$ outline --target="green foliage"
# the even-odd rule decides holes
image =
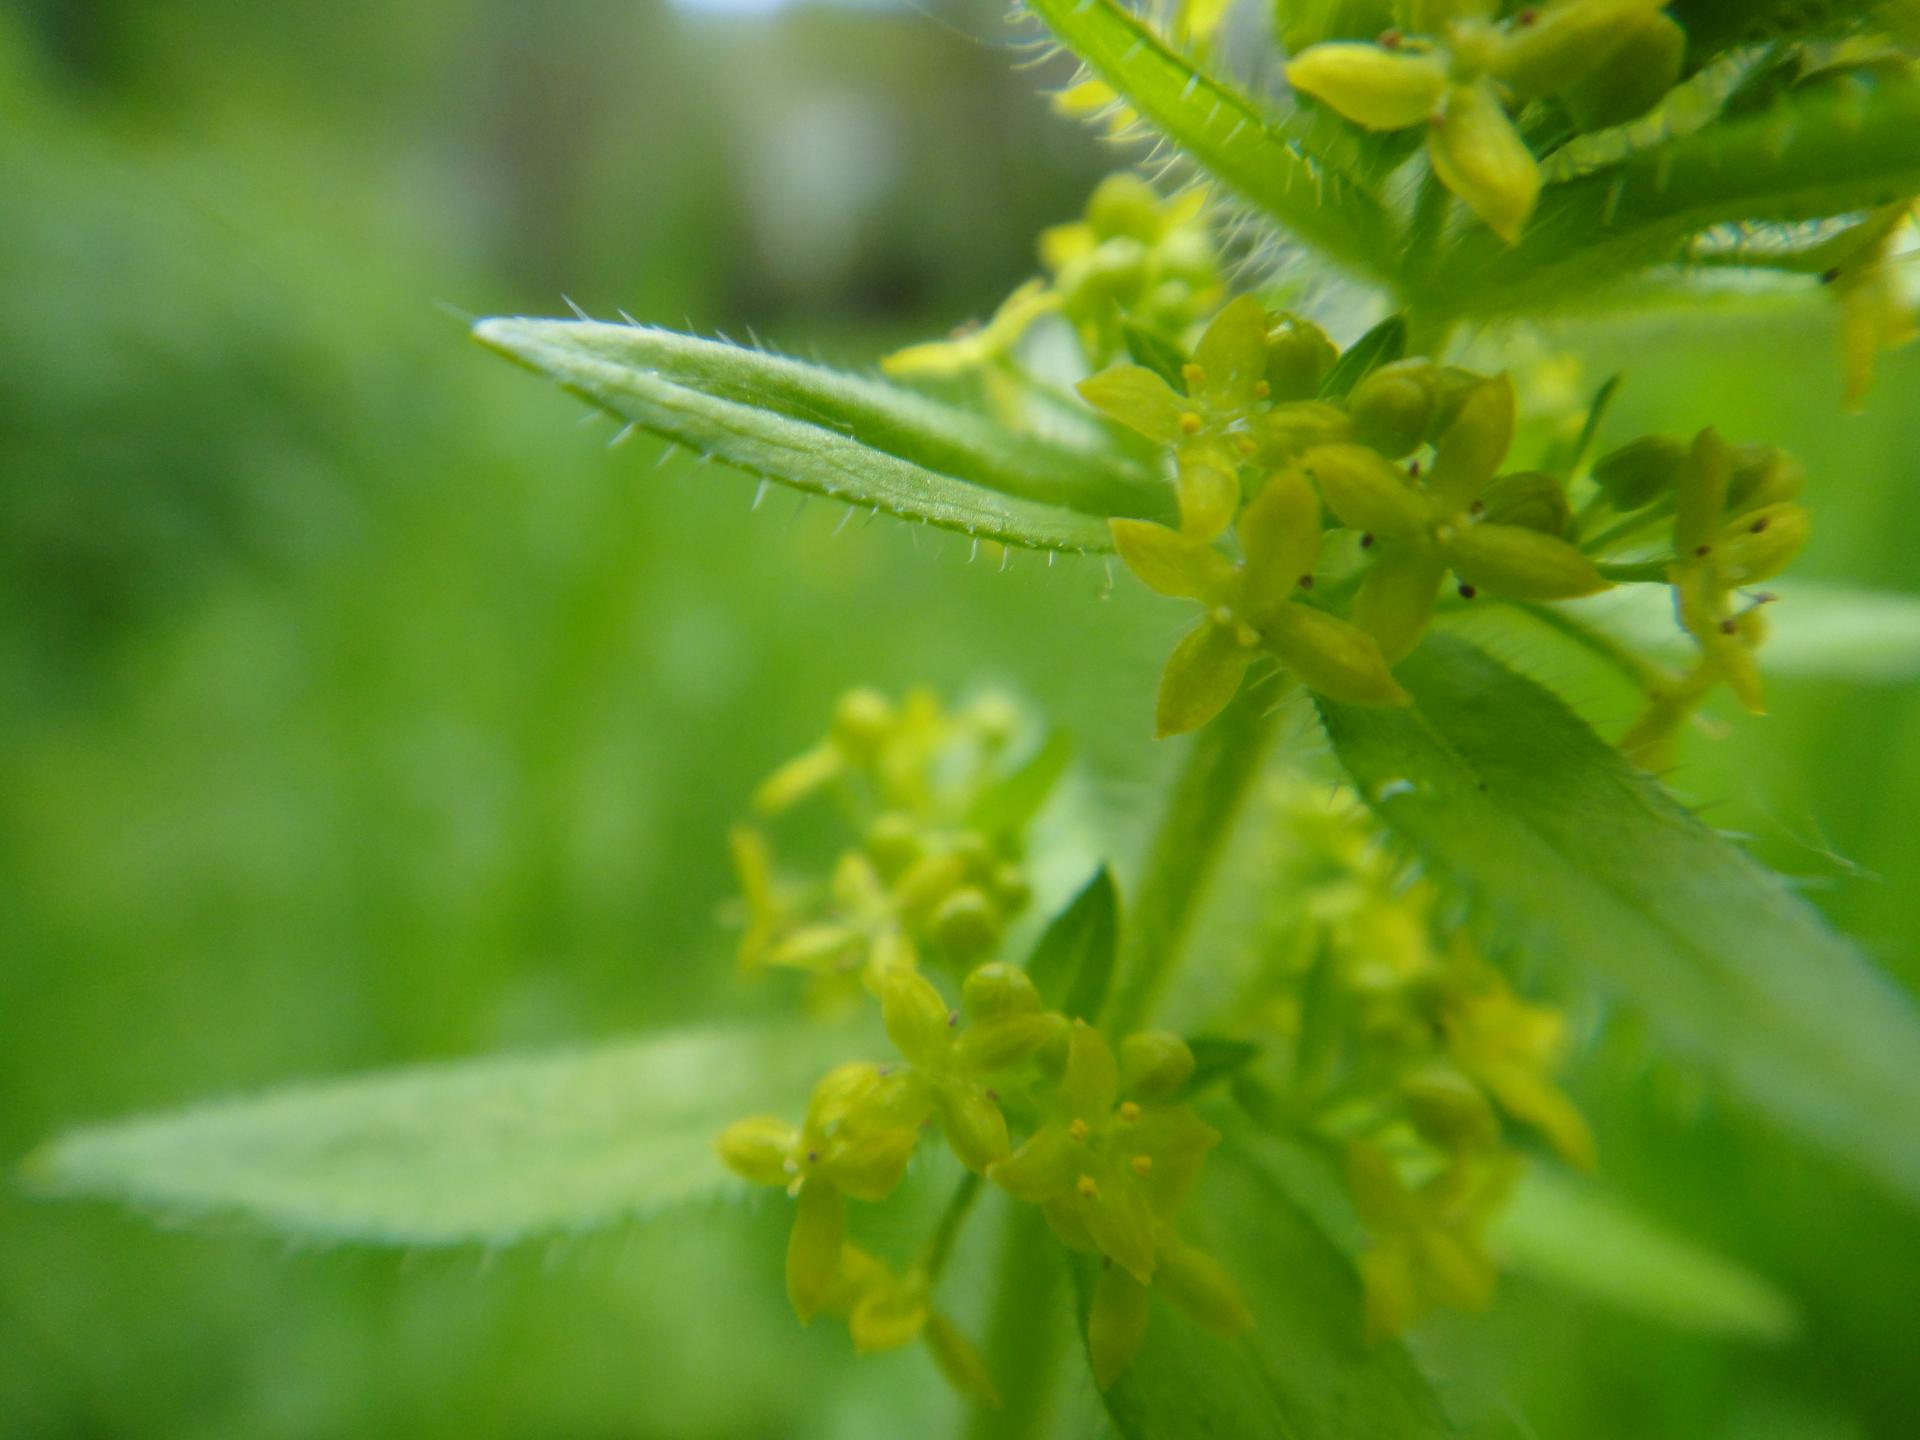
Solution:
[[[1534,1169],[1519,1183],[1511,1203],[1496,1221],[1491,1239],[1497,1253],[1521,1272],[1583,1296],[1639,1313],[1683,1331],[1722,1335],[1777,1346],[1793,1339],[1798,1323],[1792,1302],[1772,1283],[1688,1237],[1676,1233],[1593,1183],[1545,1169]]]
[[[475,326],[476,339],[574,391],[636,426],[758,476],[848,503],[1002,543],[1058,550],[1109,549],[1103,519],[1114,515],[1156,514],[1161,503],[1144,478],[1115,457],[1009,434],[970,415],[893,388],[775,356],[639,326],[582,322],[495,319]]]
[[[1119,898],[1111,872],[1103,865],[1065,908],[1049,922],[1027,962],[1027,970],[1044,999],[1071,1018],[1098,1019],[1112,977],[1119,932]]]
[[[1223,1339],[1172,1316],[1157,1315],[1139,1357],[1107,1395],[1112,1422],[1127,1440],[1185,1440],[1198,1435],[1280,1435],[1291,1440],[1373,1434],[1417,1439],[1459,1434],[1413,1359],[1398,1342],[1369,1346],[1360,1336],[1360,1291],[1351,1267],[1256,1157],[1229,1143],[1216,1158],[1196,1210],[1223,1261],[1243,1278],[1255,1326],[1239,1338]],[[1084,1309],[1093,1286],[1092,1266],[1077,1271]]]
[[[649,1218],[690,1202],[712,1200],[731,1187],[712,1147],[716,1132],[742,1111],[777,1103],[817,1067],[824,1048],[822,1034],[794,1026],[738,1026],[678,1032],[567,1056],[471,1061],[317,1085],[78,1131],[34,1154],[25,1165],[30,1184],[50,1195],[118,1200],[166,1220],[236,1220],[306,1240],[414,1246],[502,1245]]]
[[[1870,1171],[1911,1201],[1920,1204],[1920,1115],[1911,1102],[1911,1078],[1920,1064],[1920,1025],[1913,1008],[1780,881],[1679,806],[1649,777],[1637,772],[1549,692],[1457,638],[1433,637],[1402,668],[1416,708],[1397,713],[1321,703],[1329,736],[1368,801],[1395,832],[1522,934],[1564,958],[1645,1014],[1668,1042],[1812,1143]]]

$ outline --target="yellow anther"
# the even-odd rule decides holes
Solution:
[[[1236,624],[1236,619],[1231,609],[1225,605],[1217,605],[1209,613],[1209,618],[1214,624],[1223,628],[1230,628]]]
[[[1097,1199],[1099,1194],[1099,1188],[1092,1176],[1081,1174],[1076,1181],[1076,1191],[1083,1199],[1092,1200]]]
[[[1188,435],[1195,435],[1201,430],[1203,423],[1200,416],[1196,413],[1188,411],[1180,414],[1178,424],[1181,431]]]
[[[1207,378],[1204,368],[1198,364],[1188,363],[1182,367],[1181,373],[1183,378],[1190,387],[1204,386]]]
[[[1236,438],[1235,445],[1238,452],[1245,457],[1251,457],[1258,453],[1260,446],[1251,436],[1242,435]],[[1264,387],[1266,382],[1259,382],[1260,386]]]
[[[1262,379],[1256,381],[1253,387],[1253,392],[1257,398],[1266,399],[1271,395],[1271,387],[1268,381]]]
[[[1090,1131],[1085,1119],[1075,1118],[1068,1127],[1070,1136],[1074,1141],[1083,1143],[1088,1139]]]
[[[1121,1103],[1118,1113],[1120,1120],[1127,1124],[1135,1124],[1141,1119],[1141,1111],[1139,1105],[1131,1100]]]
[[[1151,1156],[1142,1154],[1133,1156],[1130,1161],[1130,1167],[1134,1175],[1143,1179],[1149,1176],[1153,1169],[1153,1161]]]

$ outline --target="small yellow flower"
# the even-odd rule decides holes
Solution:
[[[1408,698],[1392,677],[1375,641],[1353,624],[1294,599],[1311,586],[1322,535],[1318,500],[1299,472],[1287,469],[1271,476],[1240,517],[1238,533],[1245,560],[1237,565],[1210,545],[1148,521],[1116,520],[1109,523],[1119,555],[1138,577],[1160,594],[1197,601],[1205,608],[1201,623],[1175,648],[1162,677],[1155,724],[1161,736],[1185,732],[1208,722],[1233,698],[1255,656],[1263,649],[1275,655],[1310,687],[1341,701],[1362,704],[1405,704]]]

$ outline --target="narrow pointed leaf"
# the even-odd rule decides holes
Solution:
[[[836,1052],[817,1030],[795,1026],[688,1030],[577,1053],[427,1066],[286,1090],[79,1130],[28,1158],[27,1182],[42,1193],[117,1200],[166,1218],[236,1220],[315,1240],[422,1246],[513,1243],[536,1235],[583,1231],[641,1217],[684,1203],[741,1189],[714,1154],[714,1138],[731,1121],[791,1105]]]
[[[1026,965],[1029,975],[1047,1003],[1072,1017],[1093,1020],[1098,1014],[1111,980],[1118,940],[1119,896],[1110,870],[1103,865],[1066,907],[1047,925]]]
[[[1633,768],[1551,693],[1456,637],[1434,635],[1396,673],[1416,700],[1413,710],[1395,711],[1320,704],[1338,758],[1387,824],[1530,942],[1579,966],[1617,996],[1641,1009],[1667,1041],[1743,1100],[1920,1205],[1920,1116],[1912,1078],[1920,1072],[1920,1020],[1911,1001],[1868,964],[1781,881],[1677,804],[1653,779]]]
[[[1387,212],[1371,193],[1309,151],[1296,127],[1265,115],[1246,94],[1207,75],[1167,45],[1147,24],[1111,0],[1031,0],[1029,8],[1077,55],[1140,114],[1214,176],[1341,267],[1366,278],[1385,279],[1394,250]]]
[[[1122,458],[1061,442],[1014,434],[980,417],[898,388],[794,360],[650,327],[583,321],[488,319],[475,326],[474,338],[630,423],[725,463],[789,486],[971,535],[1032,548],[1095,551],[1111,549],[1104,521],[1111,516],[1161,516],[1171,513],[1165,485]]]
[[[1253,1317],[1252,1328],[1230,1338],[1203,1327],[1155,1294],[1145,1341],[1131,1363],[1102,1397],[1115,1427],[1126,1440],[1191,1440],[1198,1436],[1272,1436],[1290,1440],[1348,1440],[1357,1436],[1391,1436],[1398,1440],[1429,1440],[1458,1434],[1431,1385],[1403,1345],[1365,1343],[1358,1278],[1350,1263],[1252,1156],[1228,1143],[1212,1153],[1191,1209],[1193,1237],[1235,1280]],[[1084,1311],[1091,1301],[1094,1266],[1076,1266]]]
[[[1798,1322],[1791,1302],[1769,1281],[1691,1238],[1675,1232],[1594,1183],[1536,1166],[1528,1171],[1492,1228],[1491,1242],[1498,1256],[1515,1270],[1601,1302],[1688,1331],[1778,1344],[1792,1336]]]

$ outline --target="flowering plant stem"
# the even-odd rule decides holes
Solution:
[[[1136,887],[1135,913],[1123,932],[1118,974],[1104,1020],[1120,1034],[1140,1028],[1153,1014],[1180,966],[1185,941],[1207,882],[1263,760],[1287,682],[1248,686],[1215,723],[1196,734],[1174,779]]]

